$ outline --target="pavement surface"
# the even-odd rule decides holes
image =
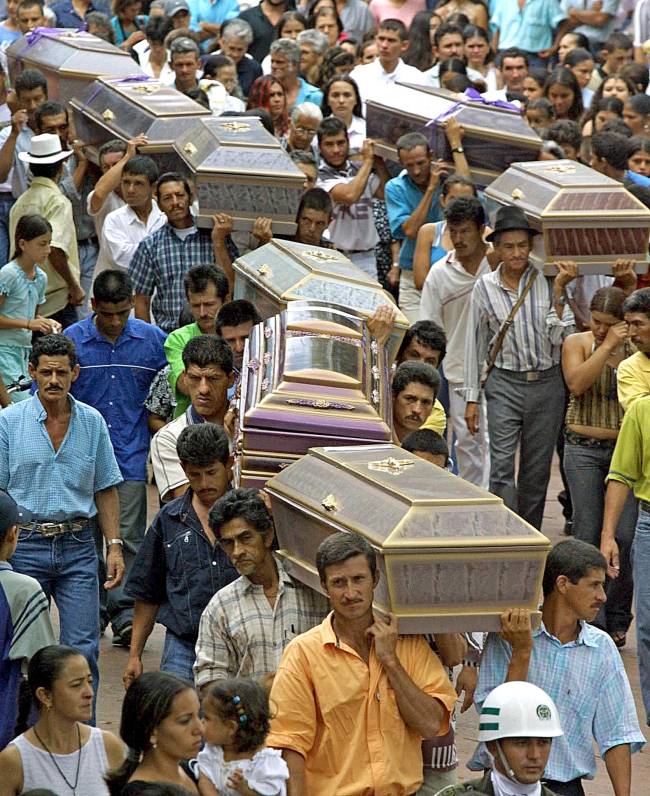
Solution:
[[[110,629],[101,641],[100,673],[101,677],[97,716],[99,727],[119,733],[120,712],[123,693],[121,675],[129,654],[126,649],[112,647]],[[472,708],[458,718],[456,733],[459,759],[461,763],[459,774],[462,780],[474,776],[464,767],[476,744],[478,722],[475,710]],[[556,460],[547,497],[543,531],[553,542],[561,540],[564,521],[556,496],[562,487]],[[645,716],[640,695],[634,624],[628,636],[628,643],[621,653],[632,687],[642,728],[646,738],[650,743],[650,728],[645,725]],[[633,775],[632,796],[650,796],[650,747],[647,746],[633,757]],[[157,625],[147,645],[143,658],[144,670],[152,670],[158,667],[163,645],[164,629]],[[585,783],[586,796],[607,796],[613,792],[604,763],[597,753],[598,769],[595,780]],[[151,486],[148,491],[149,519],[154,516],[158,508],[157,493]]]

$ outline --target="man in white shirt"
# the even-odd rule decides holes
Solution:
[[[424,77],[422,72],[415,67],[407,65],[400,57],[409,46],[407,29],[401,21],[394,19],[386,19],[380,25],[375,39],[378,52],[377,59],[368,64],[356,66],[349,75],[357,82],[365,113],[365,104],[368,98],[380,96],[384,85],[393,83],[397,81],[414,83],[420,85],[424,84]]]
[[[132,258],[140,242],[148,235],[154,232],[166,223],[166,216],[158,207],[153,195],[159,172],[154,161],[147,156],[137,155],[126,162],[122,170],[121,183],[121,191],[125,206],[111,212],[105,218],[100,240],[100,246],[102,254],[102,268],[109,267],[128,269]]]
[[[433,321],[443,327],[447,337],[447,350],[444,362],[444,372],[449,384],[449,404],[451,425],[456,436],[456,456],[460,477],[487,490],[489,482],[489,459],[485,415],[475,436],[470,433],[464,420],[465,400],[455,391],[462,387],[466,329],[468,321],[469,299],[477,279],[491,270],[486,257],[487,247],[483,239],[485,228],[485,214],[480,201],[474,197],[463,197],[454,200],[445,208],[444,215],[454,249],[432,266],[423,287],[420,309],[420,319]]]
[[[448,59],[455,58],[464,59],[464,42],[462,28],[446,22],[439,26],[434,35],[432,51],[436,61],[433,67],[423,73],[425,85],[435,88],[440,88],[440,62]],[[485,79],[480,72],[467,66],[467,77],[472,81]]]

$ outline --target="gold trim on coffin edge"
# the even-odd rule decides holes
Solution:
[[[505,554],[501,551],[492,551],[482,548],[473,554],[459,553],[450,552],[436,555],[440,559],[450,558],[456,561],[475,561],[480,558],[488,558],[500,561],[507,559],[540,560],[540,571],[534,591],[537,595],[524,605],[531,610],[536,610],[540,606],[542,595],[542,586],[545,562],[552,543],[548,542],[548,548],[543,551],[523,551],[513,550],[511,554]],[[425,618],[428,614],[423,613],[422,608],[417,609],[406,607],[396,601],[391,566],[391,558],[399,559],[402,564],[405,556],[383,555],[383,561],[386,575],[387,589],[395,612],[406,617],[420,617]],[[508,607],[501,603],[491,603],[481,602],[471,614],[500,613]],[[431,559],[429,555],[406,555],[407,559],[416,562],[423,559]],[[456,613],[456,608],[440,608],[440,616],[446,616]],[[491,607],[492,611],[484,611],[484,607]]]
[[[152,108],[143,103],[142,99],[155,96],[160,90],[167,89],[173,91],[171,87],[156,81],[157,87],[152,91],[143,93],[141,87],[136,84],[126,82],[126,77],[121,85],[116,79],[102,75],[97,80],[109,89],[114,88],[117,94],[153,116],[154,120],[159,120],[167,118],[212,118],[211,112],[207,109],[193,101],[197,108],[186,111],[171,111],[162,115],[155,114]],[[140,85],[151,87],[151,82],[144,83]],[[169,95],[170,100],[174,100],[174,94]],[[139,152],[141,147],[137,147]]]

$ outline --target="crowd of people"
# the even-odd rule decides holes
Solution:
[[[518,207],[501,207],[490,221],[464,149],[465,129],[452,117],[443,124],[451,159],[445,162],[420,132],[407,132],[396,142],[396,162],[380,156],[366,129],[366,102],[396,80],[509,105],[541,138],[538,160],[575,160],[616,181],[650,209],[650,3],[646,0],[489,0],[312,0],[299,10],[291,0],[114,0],[109,9],[103,0],[7,0],[0,40],[0,440],[0,796],[178,795],[401,796],[474,793],[490,796],[579,796],[596,773],[596,746],[615,796],[638,796],[645,786],[633,777],[632,755],[645,744],[620,649],[626,645],[634,606],[644,723],[650,723],[650,463],[650,274],[622,256],[605,275],[561,259],[550,278],[531,259],[538,230]],[[542,530],[553,455],[560,456],[565,534],[545,561],[540,625],[521,607],[503,610],[500,633],[400,634],[396,617],[373,612],[373,595],[382,577],[375,549],[357,533],[333,533],[320,544],[315,562],[320,593],[295,580],[278,557],[272,505],[264,490],[234,488],[233,469],[240,381],[248,338],[264,310],[234,296],[234,259],[252,249],[284,239],[338,250],[390,292],[409,323],[390,376],[394,444],[494,494],[529,524]],[[183,172],[161,172],[144,134],[106,141],[94,162],[67,106],[48,97],[48,77],[31,68],[10,79],[5,47],[44,26],[86,29],[129,53],[142,70],[219,115],[255,115],[305,175],[293,236],[282,236],[262,214],[244,234],[225,212],[215,212],[210,230],[198,225],[195,187]],[[101,636],[110,629],[112,644],[125,651],[120,734],[96,729]],[[458,760],[454,714],[474,707],[479,743],[471,760]],[[380,346],[392,332],[396,312],[388,297],[366,323]],[[156,623],[165,628],[159,669],[144,672],[143,654]],[[466,783],[465,763],[479,777]],[[55,633],[49,603],[59,611]]]

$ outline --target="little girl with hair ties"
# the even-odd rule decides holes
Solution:
[[[198,765],[202,775],[199,784],[200,796],[286,796],[286,785],[289,775],[287,766],[279,751],[265,747],[264,743],[270,727],[270,714],[268,694],[263,687],[253,680],[232,678],[217,682],[208,691],[203,701],[203,733],[206,746],[198,755]]]

